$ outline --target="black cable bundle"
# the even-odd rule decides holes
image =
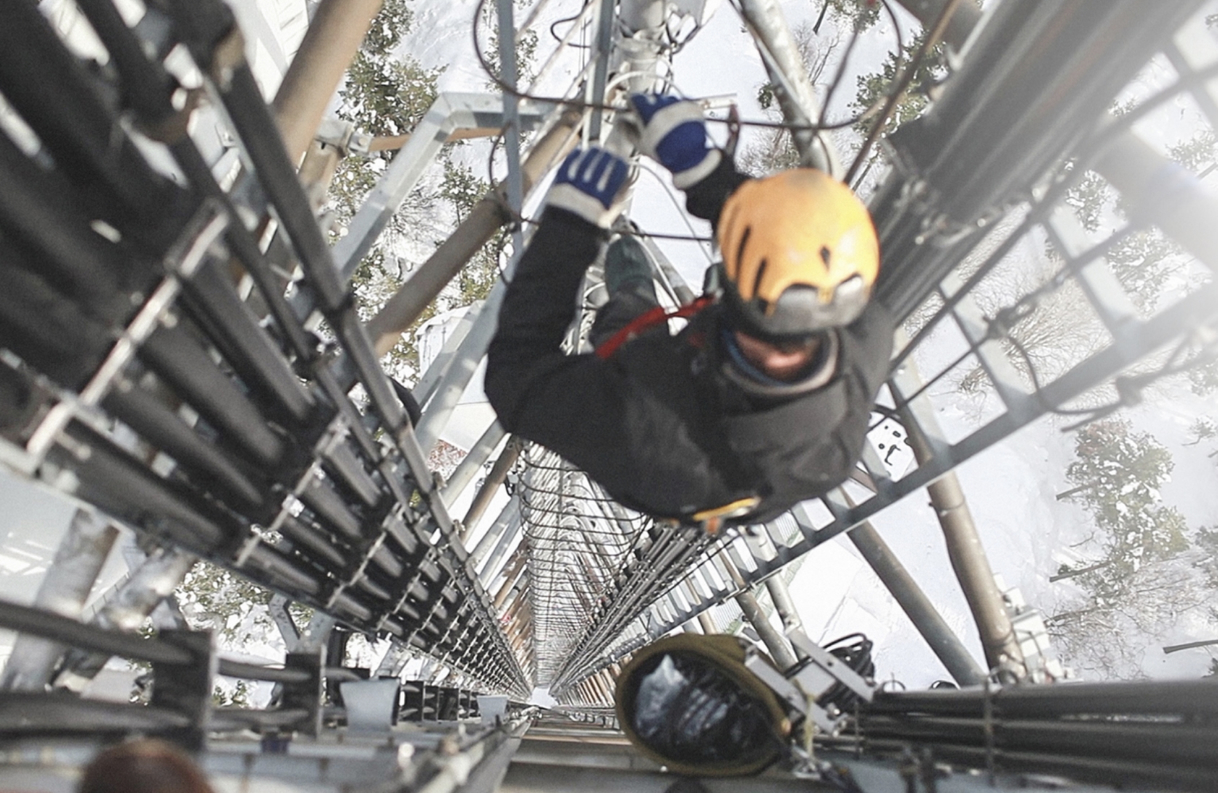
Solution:
[[[855,632],[838,638],[824,645],[824,649],[843,662],[859,675],[865,678],[874,677],[875,665],[871,654],[874,643],[863,634]],[[852,711],[859,702],[859,697],[839,681],[817,701],[822,707],[835,706],[842,712]]]

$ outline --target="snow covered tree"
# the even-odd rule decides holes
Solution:
[[[232,572],[206,562],[199,562],[190,571],[176,590],[175,595],[187,624],[194,630],[212,630],[221,649],[244,653],[255,653],[260,646],[279,643],[278,632],[267,608],[271,594],[268,590]]]
[[[1108,537],[1104,540],[1101,560],[1078,568],[1063,566],[1052,580],[1074,579],[1089,591],[1094,602],[1100,605],[1116,603],[1131,596],[1131,577],[1147,563],[1169,559],[1189,547],[1185,535],[1187,528],[1184,518],[1175,508],[1156,505],[1121,518]]]
[[[430,108],[437,94],[437,81],[444,68],[426,69],[408,55],[399,51],[402,38],[409,30],[413,19],[407,0],[386,0],[372,23],[340,89],[336,114],[360,130],[384,141],[365,156],[348,156],[339,163],[327,194],[326,207],[333,214],[332,241],[337,240],[391,162],[401,144]],[[411,258],[424,255],[425,248],[415,243],[421,231],[436,227],[434,216],[438,200],[434,186],[424,181],[424,187],[411,193],[356,270],[352,281],[361,318],[367,321],[399,289]],[[389,369],[397,376],[404,379],[416,370],[417,354],[407,333],[390,355]]]
[[[912,63],[914,73],[903,96],[885,123],[883,134],[890,135],[903,124],[921,115],[930,106],[932,90],[946,74],[943,44],[936,45],[917,63],[912,62],[925,39],[926,31],[922,30],[898,52],[891,52],[878,72],[861,75],[857,78],[857,94],[850,108],[857,113],[865,113],[869,109],[883,104],[897,82]],[[866,134],[871,124],[865,117],[855,126],[861,134]]]
[[[1100,603],[1126,596],[1128,577],[1147,562],[1170,558],[1188,547],[1186,523],[1179,510],[1162,504],[1158,488],[1169,479],[1174,464],[1169,451],[1146,433],[1134,432],[1128,422],[1120,419],[1109,419],[1091,423],[1079,432],[1076,442],[1077,460],[1068,467],[1067,477],[1078,486],[1058,495],[1058,500],[1077,496],[1091,510],[1101,537],[1102,555],[1099,560],[1076,568],[1063,566],[1053,580],[1078,577]]]
[[[1182,260],[1182,250],[1179,245],[1156,227],[1136,230],[1114,241],[1105,253],[1108,264],[1132,301],[1139,310],[1146,312],[1153,310],[1168,279],[1179,270]],[[1100,228],[1104,209],[1121,216],[1125,215],[1124,201],[1118,200],[1108,183],[1093,173],[1089,173],[1071,192],[1073,198],[1078,200],[1079,218],[1090,232]]]
[[[1218,437],[1218,425],[1212,419],[1203,416],[1196,419],[1190,426],[1189,430],[1194,439],[1184,444],[1185,446],[1197,445],[1203,441]]]
[[[487,3],[483,8],[481,24],[491,31],[486,45],[480,48],[490,73],[486,85],[489,91],[496,92],[501,90],[497,80],[501,79],[500,44],[498,29],[498,15],[494,4]],[[531,83],[536,76],[534,67],[536,52],[539,41],[536,31],[531,29],[520,32],[515,42],[515,61],[517,80],[516,85],[522,87]],[[528,0],[515,0],[514,5],[517,9],[528,6]]]
[[[380,137],[402,136],[410,133],[433,103],[437,93],[437,79],[444,69],[424,69],[412,57],[394,52],[411,25],[412,14],[405,0],[385,0],[349,69],[339,93],[338,115],[356,126],[361,131]],[[335,212],[336,227],[344,228],[396,153],[395,147],[371,152],[367,157],[354,157],[343,160],[336,171],[328,197],[328,208]],[[409,210],[421,208],[407,204],[407,213],[400,213],[391,222],[387,232],[390,237],[407,233],[410,228]],[[385,245],[383,241],[369,256],[363,267],[383,263]]]
[[[996,317],[999,311],[1036,292],[1036,307],[1007,328],[1001,343],[1015,369],[1026,376],[1033,367],[1042,381],[1047,381],[1097,350],[1108,338],[1074,280],[1068,279],[1051,290],[1045,288],[1065,265],[1063,258],[1047,244],[1039,267],[1022,262],[1015,268],[1000,266],[971,293],[987,317]],[[1155,308],[1168,281],[1181,270],[1187,260],[1179,246],[1157,228],[1135,228],[1112,241],[1106,252],[1107,263],[1137,309],[1147,314]],[[1088,171],[1078,175],[1077,181],[1067,192],[1064,200],[1086,231],[1099,235],[1124,223],[1128,211],[1122,198],[1099,173]],[[1168,149],[1172,159],[1188,169],[1202,172],[1213,165],[1218,149],[1218,138],[1208,129]],[[1188,370],[1188,376],[1195,392],[1201,395],[1218,388],[1218,361]],[[990,385],[983,369],[977,365],[963,374],[957,385],[963,393],[974,393]],[[1130,106],[1119,105],[1112,110],[1118,116],[1129,111]],[[1063,166],[1066,173],[1077,167],[1070,161]]]
[[[1215,592],[1201,571],[1191,564],[1182,564],[1177,560],[1156,560],[1143,566],[1124,577],[1122,597],[1105,599],[1087,591],[1045,621],[1061,659],[1084,677],[1094,679],[1132,679],[1144,676],[1143,669],[1147,654],[1160,655],[1164,637],[1178,634],[1181,624],[1191,625],[1196,633],[1211,635],[1217,624],[1210,606]]]
[[[486,299],[499,275],[499,265],[510,238],[507,228],[500,230],[487,244],[483,246],[461,270],[450,286],[450,299],[455,307]],[[491,189],[490,182],[475,175],[473,169],[449,157],[444,159],[444,178],[440,194],[455,211],[458,223],[465,219],[473,208]]]
[[[339,93],[338,114],[361,130],[385,139],[387,147],[370,152],[367,156],[346,158],[337,169],[328,197],[328,205],[335,217],[334,236],[340,235],[397,152],[397,146],[414,129],[436,98],[438,80],[444,68],[426,69],[401,49],[402,37],[411,29],[412,15],[407,0],[387,0],[373,23]],[[453,153],[464,144],[456,143],[446,149],[440,167],[429,173],[397,212],[352,278],[362,318],[370,319],[401,286],[408,270],[432,253],[456,220],[457,224],[490,189],[490,180],[480,178]],[[499,261],[508,238],[504,232],[481,250],[442,294],[438,302],[426,308],[411,329],[405,332],[391,354],[388,366],[398,378],[409,382],[419,371],[419,358],[412,331],[440,311],[453,309],[485,298],[498,275]],[[517,63],[522,79],[529,79],[537,37],[524,35],[517,43]],[[497,70],[497,46],[493,43],[483,51]]]
[[[1075,450],[1077,458],[1067,469],[1067,478],[1078,486],[1057,495],[1058,500],[1081,494],[1089,505],[1111,509],[1124,493],[1142,500],[1157,500],[1157,487],[1168,478],[1174,466],[1169,452],[1146,433],[1134,432],[1128,421],[1113,418],[1092,422],[1077,433]]]
[[[1191,390],[1200,397],[1218,390],[1218,358],[1207,363],[1189,369],[1187,373]]]
[[[811,83],[817,90],[822,105],[830,105],[841,86],[837,84],[848,71],[849,64],[840,64],[841,58],[848,58],[858,51],[842,45],[846,36],[858,36],[873,27],[879,19],[881,5],[865,0],[825,0],[815,23],[804,22],[792,28],[792,34]],[[800,159],[789,133],[780,129],[772,129],[764,132],[742,150],[737,159],[738,166],[746,173],[759,176],[798,166]],[[774,83],[766,82],[758,88],[757,99],[762,108],[777,115]],[[877,90],[887,86],[881,82],[876,84]],[[861,89],[854,102],[861,101]],[[826,19],[832,24],[825,28]]]
[[[1032,385],[1034,373],[1041,382],[1052,379],[1097,349],[1103,337],[1094,313],[1088,310],[1081,289],[1072,281],[1058,288],[1040,293],[1033,304],[1033,308],[1008,324],[999,342],[1012,366]],[[971,293],[977,305],[987,317],[994,318],[1020,298],[1042,289],[1060,265],[1060,259],[1048,251],[1047,258],[1037,261],[1004,263],[992,273]],[[956,387],[964,394],[976,393],[989,386],[989,378],[979,363],[961,376]]]
[[[1088,170],[1079,177],[1077,183],[1069,188],[1063,202],[1072,209],[1076,217],[1087,231],[1096,232],[1104,222],[1112,196],[1107,182],[1097,172]],[[1077,166],[1073,162],[1065,164],[1068,172]]]
[[[1091,423],[1080,431],[1076,440],[1077,460],[1068,467],[1067,478],[1077,486],[1058,495],[1058,499],[1077,498],[1090,509],[1097,529],[1098,559],[1075,566],[1062,565],[1053,581],[1068,580],[1078,588],[1076,596],[1048,620],[1071,663],[1103,671],[1105,677],[1129,677],[1139,668],[1141,649],[1125,640],[1128,635],[1159,637],[1175,626],[1174,616],[1187,611],[1200,613],[1199,619],[1209,619],[1203,612],[1214,591],[1202,564],[1204,548],[1189,549],[1185,519],[1177,509],[1163,504],[1158,489],[1169,479],[1174,464],[1169,451],[1146,433],[1134,431],[1128,421],[1113,418]]]
[[[286,647],[268,609],[271,592],[237,574],[201,560],[189,572],[175,591],[175,596],[187,625],[193,630],[208,630],[212,632],[218,650],[224,653],[280,660]],[[214,706],[254,706],[256,684],[250,681],[222,679],[216,680],[212,697]]]
[[[409,31],[413,16],[406,0],[385,0],[381,10],[374,19],[339,91],[340,105],[338,115],[355,124],[360,130],[379,136],[394,136],[410,133],[434,100],[436,91],[436,80],[442,69],[423,69],[416,60],[397,50],[403,36]]]
[[[1179,271],[1186,259],[1180,246],[1156,227],[1136,229],[1113,243],[1106,253],[1107,261],[1133,303],[1144,312],[1154,310],[1163,289],[1170,277]],[[1107,181],[1094,172],[1089,171],[1069,190],[1066,200],[1086,230],[1093,232],[1127,219],[1128,214],[1127,202],[1112,189]],[[1206,129],[1168,148],[1169,156],[1183,167],[1202,174],[1213,168],[1218,154],[1218,138],[1212,130]],[[1132,108],[1119,104],[1113,109],[1114,115],[1120,116]]]
[[[1197,564],[1207,576],[1211,587],[1218,592],[1218,525],[1199,528],[1194,538],[1195,545],[1202,555]]]
[[[881,8],[880,4],[871,0],[824,0],[817,21],[813,27],[813,32],[818,32],[828,12],[832,11],[833,15],[841,19],[850,20],[856,29],[860,32],[870,29],[878,21]]]

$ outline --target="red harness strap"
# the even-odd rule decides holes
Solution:
[[[620,347],[643,331],[674,318],[689,318],[713,302],[713,298],[704,295],[670,312],[666,312],[661,306],[657,306],[639,315],[596,348],[595,355],[602,360],[610,358]]]

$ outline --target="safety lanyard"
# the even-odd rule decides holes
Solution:
[[[661,306],[654,307],[636,317],[629,323],[599,345],[594,354],[603,361],[609,358],[625,343],[645,330],[675,318],[689,318],[713,302],[712,297],[702,296],[672,311],[667,311]]]

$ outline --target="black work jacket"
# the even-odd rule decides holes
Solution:
[[[844,481],[860,455],[874,397],[886,374],[894,327],[888,312],[874,300],[856,322],[840,331],[837,373],[824,387],[784,401],[758,400],[722,375],[721,306],[704,308],[674,337],[661,326],[630,341],[605,361],[591,354],[565,355],[559,347],[574,316],[582,277],[605,243],[605,232],[569,212],[549,207],[508,288],[488,357],[484,389],[505,430],[548,447],[588,474],[621,504],[657,517],[692,523],[694,514],[753,496],[761,500],[749,513],[730,521],[737,524],[767,522],[802,500],[819,496]],[[717,199],[690,195],[690,210],[716,220],[726,192]]]

